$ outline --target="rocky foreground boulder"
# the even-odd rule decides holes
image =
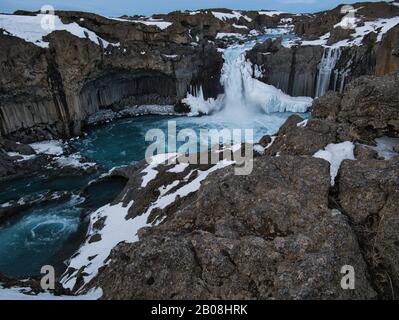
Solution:
[[[312,113],[314,117],[328,120],[349,126],[358,139],[369,141],[375,138],[383,135],[398,136],[399,132],[399,73],[396,72],[383,77],[362,77],[351,82],[342,95],[331,92],[319,99],[315,100]]]
[[[339,192],[338,199],[344,212],[350,219],[362,245],[362,249],[369,264],[370,273],[375,280],[379,290],[387,297],[398,298],[399,286],[399,237],[398,233],[399,221],[399,160],[387,161],[369,160],[352,162],[348,161],[343,162],[340,174],[338,178],[338,186]]]
[[[360,251],[356,237],[345,216],[328,208],[328,196],[330,185],[329,167],[327,162],[310,157],[295,157],[291,156],[271,157],[264,156],[255,159],[253,172],[247,176],[235,176],[233,166],[214,172],[203,182],[199,191],[179,200],[162,213],[166,215],[160,225],[140,231],[139,241],[132,244],[121,244],[113,250],[108,264],[100,271],[99,275],[90,285],[102,287],[104,299],[323,299],[374,298],[375,293],[369,281],[367,268]],[[357,290],[342,290],[340,283],[342,276],[340,272],[343,265],[354,265],[356,271]]]

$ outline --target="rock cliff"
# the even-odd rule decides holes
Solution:
[[[108,18],[89,13],[66,11],[55,12],[56,23],[54,32],[43,31],[40,25],[42,17],[36,13],[18,12],[14,15],[2,15],[6,25],[0,28],[0,134],[24,142],[59,137],[65,137],[80,134],[81,128],[88,116],[104,108],[120,109],[124,107],[145,104],[175,105],[190,92],[202,87],[205,98],[215,97],[224,90],[219,83],[223,59],[214,42],[220,34],[248,34],[251,30],[258,32],[267,27],[276,27],[283,16],[271,14],[261,14],[255,11],[235,11],[224,9],[213,9],[194,12],[175,12],[165,15],[155,15],[151,18],[137,17]],[[30,25],[21,36],[13,26],[19,23]],[[43,32],[43,38],[31,40]]]
[[[328,78],[327,89],[342,92],[344,87],[353,79],[363,75],[385,75],[397,70],[399,66],[398,46],[399,30],[399,7],[390,3],[359,3],[353,5],[352,10],[354,20],[353,25],[343,28],[347,13],[346,11],[342,12],[342,5],[332,10],[312,15],[304,15],[292,18],[295,32],[298,37],[289,41],[278,39],[273,43],[269,40],[264,44],[255,46],[252,50],[248,52],[247,57],[254,65],[254,74],[259,80],[277,87],[287,93],[296,96],[316,96],[317,87],[321,68],[326,68],[322,71],[327,73]],[[327,63],[328,50],[336,50],[335,58]],[[322,58],[327,62],[322,66]]]

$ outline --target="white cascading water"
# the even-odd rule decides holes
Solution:
[[[328,48],[328,47],[324,49],[324,51],[322,59],[319,65],[319,70],[317,79],[316,92],[314,96],[319,97],[325,94],[329,88],[331,76],[332,72],[335,67],[337,62],[341,55],[341,50],[339,47],[333,48],[334,47]]]
[[[308,97],[291,97],[273,86],[264,83],[254,78],[251,63],[245,59],[245,52],[250,49],[255,45],[256,41],[252,41],[241,45],[235,45],[225,49],[223,55],[225,63],[222,70],[221,83],[224,87],[225,93],[216,99],[203,100],[202,90],[198,90],[199,94],[195,96],[188,94],[187,98],[183,101],[189,105],[192,111],[190,115],[207,114],[215,114],[227,121],[231,120],[234,121],[248,119],[253,119],[255,115],[277,112],[306,112],[311,105],[312,99]]]

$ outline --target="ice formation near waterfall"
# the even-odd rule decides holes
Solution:
[[[293,97],[286,94],[282,91],[271,85],[266,84],[254,78],[251,63],[245,59],[245,51],[251,48],[256,42],[250,42],[249,44],[239,45],[235,45],[224,50],[223,56],[225,61],[222,71],[221,82],[225,89],[225,93],[216,99],[211,99],[205,100],[203,94],[201,87],[196,95],[188,94],[186,99],[182,101],[190,106],[191,111],[190,115],[208,114],[220,112],[225,118],[250,116],[262,112],[266,113],[279,112],[306,112],[312,103],[312,99],[308,97]]]

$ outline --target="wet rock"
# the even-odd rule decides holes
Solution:
[[[20,143],[15,142],[11,140],[3,139],[0,136],[0,148],[1,148],[8,152],[14,152],[18,153],[22,155],[33,155],[37,153],[28,145]]]
[[[175,112],[180,113],[189,113],[191,111],[188,105],[182,102],[180,102],[176,104],[174,108]]]
[[[0,150],[0,177],[16,173],[15,172],[15,168],[13,164],[13,160],[6,152],[1,149]]]
[[[101,234],[95,234],[87,241],[90,243],[98,242],[101,241],[102,237],[101,238]]]

